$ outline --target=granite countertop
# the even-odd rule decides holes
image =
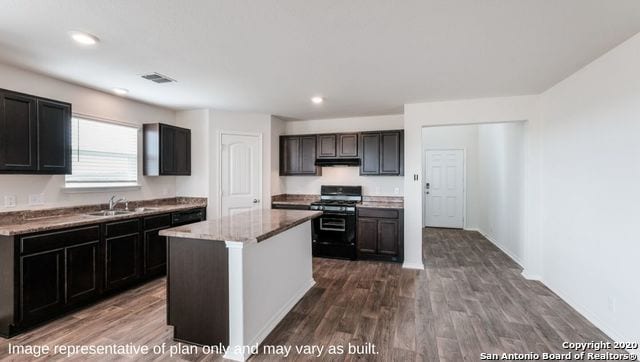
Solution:
[[[306,194],[282,194],[280,195],[276,195],[272,197],[272,204],[279,205],[302,205],[309,206],[312,202],[320,201],[320,195]]]
[[[159,234],[163,236],[219,241],[225,241],[245,243],[259,242],[322,215],[320,211],[268,209],[257,209],[233,215],[163,230]]]
[[[45,210],[24,211],[7,213],[0,213],[0,236],[10,236],[79,226],[88,225],[160,214],[203,207],[208,206],[205,198],[175,198],[162,202],[156,202],[156,200],[130,202],[130,209],[141,207],[147,208],[146,210],[127,214],[111,216],[92,216],[87,213],[105,209],[104,205],[91,205]]]
[[[403,209],[404,207],[404,203],[402,202],[390,202],[370,201],[364,201],[361,203],[356,205],[356,207],[361,208],[361,207],[366,208],[376,208],[397,209]]]
[[[363,202],[356,205],[358,207],[375,208],[404,209],[404,198],[401,196],[363,196]],[[304,194],[280,194],[272,197],[272,205],[304,205],[309,206],[312,202],[320,201],[320,195]]]

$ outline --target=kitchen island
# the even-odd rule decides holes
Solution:
[[[252,354],[248,347],[258,345],[315,283],[312,275],[311,220],[322,215],[317,211],[281,210],[258,209],[184,226],[161,231],[161,235],[168,236],[167,322],[174,327],[174,338],[180,341],[209,346],[224,346],[225,358],[244,361]]]

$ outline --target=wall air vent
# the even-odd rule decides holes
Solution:
[[[175,82],[177,81],[173,79],[164,75],[157,73],[149,73],[151,74],[142,75],[142,78],[158,83],[166,83]]]

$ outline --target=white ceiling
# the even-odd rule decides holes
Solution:
[[[2,0],[0,16],[0,60],[105,91],[115,87],[129,88],[131,98],[176,109],[209,107],[221,109],[270,113],[290,118],[305,119],[400,113],[403,104],[411,102],[539,93],[577,70],[608,50],[640,31],[640,0],[576,0],[554,1],[528,0],[328,0],[314,1],[292,0],[185,0]],[[94,49],[79,48],[68,37],[69,30],[83,30],[97,35],[102,42]],[[177,79],[179,83],[159,85],[140,78],[141,73],[158,72]],[[308,98],[320,94],[327,99],[322,106],[312,105]]]

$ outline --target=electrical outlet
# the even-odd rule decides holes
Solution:
[[[399,188],[397,187],[395,188],[394,189],[394,194],[398,195],[400,192]]]
[[[33,194],[29,195],[29,205],[32,206],[42,205],[45,203],[44,200],[44,194],[40,193],[42,194]]]
[[[8,208],[11,207],[16,207],[17,203],[17,199],[15,195],[5,195],[4,198],[4,206]]]

